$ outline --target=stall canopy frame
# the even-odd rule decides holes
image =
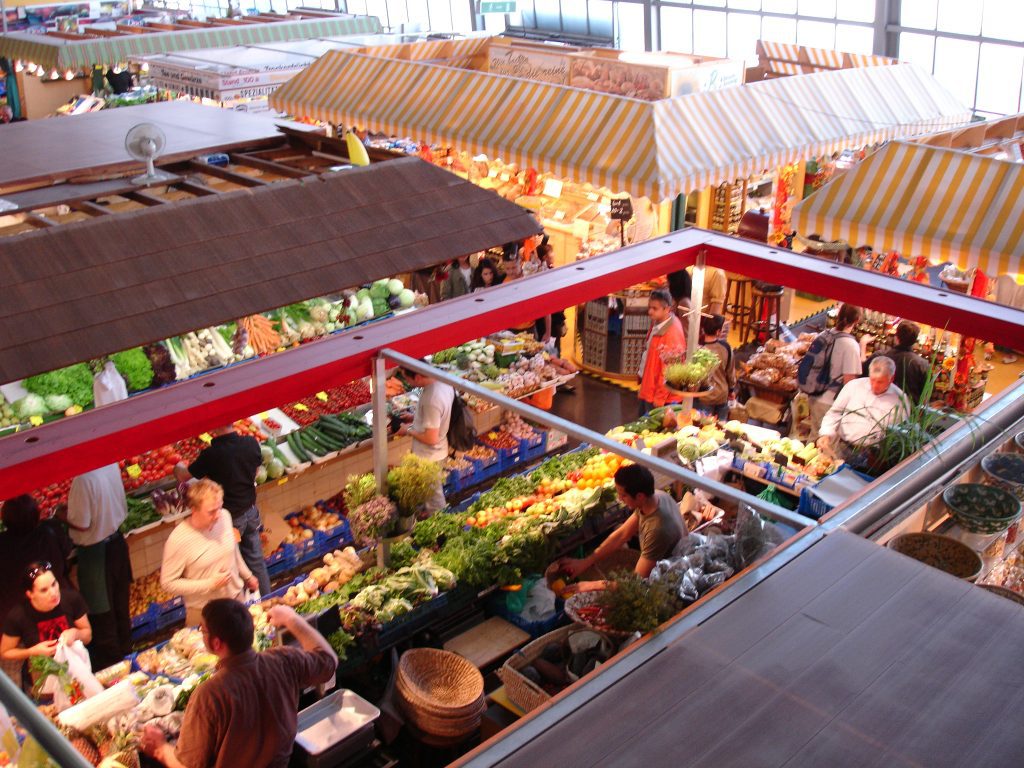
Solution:
[[[0,57],[34,63],[47,69],[74,70],[90,67],[94,64],[114,64],[150,54],[275,42],[308,38],[380,33],[383,29],[378,18],[370,16],[333,15],[329,17],[301,18],[282,16],[277,19],[265,16],[247,21],[216,20],[221,23],[199,24],[199,28],[165,31],[144,27],[122,27],[116,32],[86,29],[79,35],[41,35],[24,32],[11,32],[0,36]]]
[[[168,444],[371,373],[373,360],[384,347],[415,358],[550,313],[695,264],[702,250],[707,264],[760,279],[818,293],[982,338],[999,339],[1008,346],[1024,349],[1024,311],[791,252],[698,229],[687,229],[671,235],[537,275],[345,332],[261,360],[244,363],[0,439],[0,485],[8,497],[30,491],[158,445]]]
[[[894,249],[908,256],[922,254],[935,261],[951,261],[964,270],[975,266],[991,276],[1021,274],[1024,255],[1024,165],[956,150],[907,142],[893,142],[876,152],[855,168],[836,178],[794,207],[791,226],[802,234],[819,234],[826,240],[844,239],[855,247],[863,243],[872,244],[876,251]]]
[[[646,101],[427,62],[401,60],[345,51],[331,51],[269,95],[270,106],[289,114],[441,144],[585,182],[662,201],[676,195],[744,177],[799,160],[964,124],[971,114],[930,75],[910,64],[848,69],[764,81],[657,101]]]
[[[434,266],[463,255],[537,234],[542,228],[529,212],[444,170],[416,158],[403,158],[347,171],[285,181],[46,228],[5,239],[0,254],[0,286],[6,299],[0,313],[0,381],[7,382],[86,360],[399,274]]]

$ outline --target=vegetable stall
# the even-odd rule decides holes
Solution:
[[[115,435],[134,451],[149,439],[150,445],[179,439],[198,428],[207,428],[281,402],[295,402],[321,386],[340,386],[351,371],[363,376],[372,363],[371,395],[378,435],[384,434],[385,358],[445,379],[451,376],[411,358],[454,346],[479,333],[507,326],[512,320],[543,313],[562,302],[584,301],[625,282],[643,280],[694,261],[726,266],[730,259],[743,258],[746,269],[793,282],[824,282],[840,297],[869,289],[876,301],[901,300],[908,309],[955,327],[968,321],[1011,338],[1021,332],[1003,310],[979,312],[970,298],[942,299],[925,287],[912,288],[879,277],[865,288],[857,272],[791,254],[783,265],[768,248],[693,231],[672,235],[667,244],[647,244],[546,274],[543,279],[527,278],[479,297],[470,296],[418,311],[415,319],[398,317],[295,348],[283,354],[208,374],[212,387],[203,387],[203,377],[37,428],[38,441],[14,444],[1,455],[0,475],[16,489],[30,490],[32,481],[13,472],[35,452],[52,457],[47,469],[55,473],[74,467],[78,452],[95,442],[97,462],[113,457],[105,441]],[[528,561],[545,563],[536,550],[551,546],[549,531],[569,547],[581,527],[587,532],[589,504],[604,492],[615,466],[625,459],[645,463],[655,471],[721,498],[740,501],[768,518],[789,521],[806,530],[795,541],[814,533],[814,523],[769,502],[749,497],[719,481],[679,465],[679,434],[667,438],[676,456],[667,460],[528,407],[505,401],[493,390],[462,378],[452,382],[482,401],[497,402],[538,424],[561,431],[596,448],[539,465],[526,474],[501,480],[465,509],[465,517],[443,514],[413,528],[412,537],[422,550],[414,559],[408,547],[393,546],[391,553],[402,567],[389,572],[370,571],[340,584],[351,558],[342,547],[322,555],[315,577],[311,571],[298,585],[304,594],[336,582],[336,605],[346,600],[342,588],[356,580],[358,602],[334,613],[340,625],[330,633],[342,647],[361,625],[385,647],[398,611],[411,617],[439,608],[437,597],[446,593],[443,603],[457,602],[459,589],[445,591],[446,572],[469,583],[504,581],[517,574],[502,574],[499,569],[521,570]],[[138,419],[145,398],[162,401],[174,419]],[[427,566],[415,560],[434,543],[432,582],[421,572],[403,571]],[[737,426],[705,424],[700,444]],[[659,434],[663,424],[635,425],[628,432]],[[90,428],[61,448],[61,441],[77,434],[76,423]],[[362,482],[364,492],[379,493],[380,485]],[[749,579],[752,572],[741,570],[734,578]],[[378,475],[388,465],[377,461]],[[496,542],[505,556],[495,557]]]

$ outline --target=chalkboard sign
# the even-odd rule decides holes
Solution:
[[[631,199],[627,198],[614,198],[610,199],[610,219],[624,221],[631,219],[633,215],[633,209]]]

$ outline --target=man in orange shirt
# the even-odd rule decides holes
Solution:
[[[678,400],[667,389],[664,379],[664,366],[661,359],[661,351],[671,349],[685,351],[686,341],[681,322],[673,311],[674,303],[667,289],[656,289],[650,293],[648,308],[651,327],[648,333],[646,350],[642,359],[639,373],[640,379],[639,395],[641,416],[652,409]]]

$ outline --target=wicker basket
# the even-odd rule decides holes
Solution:
[[[571,632],[578,628],[568,625],[554,630],[530,642],[509,658],[497,671],[497,675],[504,685],[509,698],[514,704],[525,712],[530,712],[549,700],[551,696],[537,684],[521,674],[520,670],[531,664],[540,657],[545,647],[551,643],[564,643]]]
[[[444,739],[456,740],[473,732],[479,727],[482,714],[485,710],[483,678],[479,670],[463,657],[451,652],[427,648],[406,650],[399,661],[395,690],[397,702],[408,720],[418,731]]]

